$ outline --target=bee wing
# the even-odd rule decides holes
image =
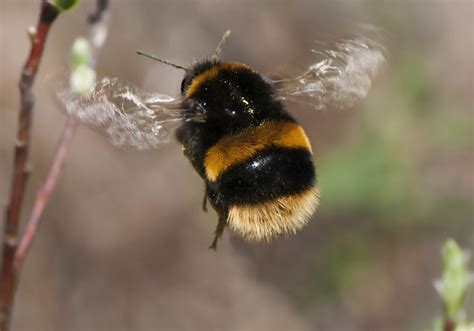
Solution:
[[[357,37],[352,39],[343,40],[335,45],[332,49],[321,51],[311,50],[319,59],[308,68],[306,72],[296,77],[271,81],[274,85],[278,96],[284,100],[308,102],[317,109],[325,109],[329,106],[339,108],[350,107],[368,95],[373,81],[385,62],[384,50],[381,44],[374,40],[362,37]]]
[[[120,147],[142,149],[157,148],[162,144],[171,141],[176,127],[180,124],[183,119],[190,120],[199,120],[199,115],[187,113],[180,100],[163,94],[144,92],[121,82],[115,78],[104,78],[97,82],[95,87],[89,95],[83,96],[74,93],[68,88],[59,89],[56,94],[58,99],[63,106],[68,115],[89,126],[99,129],[107,134],[113,144]]]

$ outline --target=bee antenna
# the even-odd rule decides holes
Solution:
[[[139,50],[138,50],[135,52],[139,55],[141,55],[149,58],[154,60],[171,66],[175,68],[180,69],[187,71],[191,70],[190,69],[180,65],[176,64],[173,63],[167,60],[159,58],[153,55],[145,53]]]
[[[218,59],[220,54],[227,39],[230,36],[231,32],[230,30],[227,30],[223,35],[214,53],[211,57],[213,59]]]

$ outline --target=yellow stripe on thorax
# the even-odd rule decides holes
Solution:
[[[195,94],[201,85],[206,82],[214,78],[223,70],[250,70],[250,68],[244,64],[236,62],[223,62],[215,65],[209,69],[196,76],[191,83],[186,91],[186,98],[190,98],[194,94]]]
[[[274,121],[270,122],[265,122],[258,126],[249,128],[236,135],[223,137],[213,146],[207,151],[204,163],[207,177],[214,182],[226,169],[235,164],[241,163],[257,153],[259,151],[272,146],[292,148],[303,148],[308,149],[311,153],[311,148],[310,143],[302,127],[295,123],[283,121]]]

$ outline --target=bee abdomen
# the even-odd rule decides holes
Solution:
[[[228,211],[228,224],[231,229],[247,239],[253,241],[268,240],[277,235],[294,233],[305,225],[317,207],[319,195],[316,183],[316,175],[311,153],[307,150],[274,147],[259,152],[245,162],[231,167],[227,170],[214,182],[209,183],[210,191],[215,193],[216,199],[222,208]]]
[[[244,238],[250,241],[270,241],[273,237],[281,235],[293,234],[304,226],[315,211],[317,207],[319,199],[319,192],[318,187],[314,186],[297,194],[279,197],[267,202],[257,204],[243,205],[231,205],[229,209],[227,222],[230,228]]]
[[[293,233],[304,226],[317,207],[319,195],[315,169],[309,144],[303,130],[294,122],[276,122],[252,129],[237,136],[225,138],[208,151],[205,162],[210,197],[217,208],[228,212],[228,226],[243,237],[253,241],[268,240],[276,235]]]
[[[262,203],[281,197],[300,193],[310,188],[315,185],[316,176],[311,154],[307,150],[273,147],[265,150],[260,151],[243,163],[229,167],[215,182],[211,182],[210,186],[218,191],[227,204],[238,205],[245,205]]]

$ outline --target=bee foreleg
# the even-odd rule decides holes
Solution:
[[[209,248],[210,249],[216,250],[217,248],[217,242],[219,238],[223,233],[224,230],[227,223],[227,215],[219,215],[218,223],[216,227],[214,239]]]
[[[207,203],[208,189],[206,185],[203,201],[202,204],[202,208],[204,212],[208,212],[207,205]]]

